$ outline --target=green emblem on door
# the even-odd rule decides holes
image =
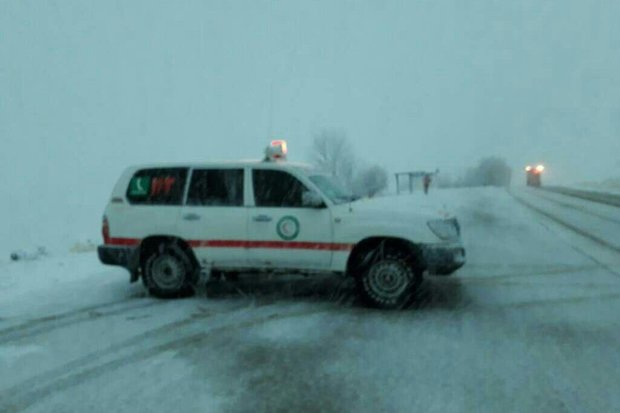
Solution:
[[[141,177],[135,177],[131,180],[130,184],[129,193],[130,196],[140,197],[148,195],[150,190],[150,177],[146,176]]]
[[[300,231],[300,225],[298,220],[293,216],[283,216],[278,222],[276,226],[277,233],[282,239],[287,241],[295,239],[298,235]]]

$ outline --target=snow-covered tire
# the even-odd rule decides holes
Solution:
[[[195,269],[190,259],[185,252],[177,246],[169,244],[161,244],[154,250],[150,254],[144,262],[143,269],[143,283],[151,295],[160,298],[178,298],[191,296],[194,292],[193,285],[195,281]]]
[[[413,296],[422,278],[421,273],[416,267],[412,256],[401,251],[389,249],[383,252],[382,256],[378,257],[356,278],[358,290],[365,302],[370,306],[383,309],[401,309],[411,302]]]

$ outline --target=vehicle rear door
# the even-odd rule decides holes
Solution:
[[[217,268],[244,267],[247,263],[247,252],[244,245],[247,235],[247,209],[244,205],[244,182],[245,170],[241,167],[219,168],[197,168],[192,170],[185,204],[183,208],[179,222],[180,231],[193,249],[202,265],[207,264]]]

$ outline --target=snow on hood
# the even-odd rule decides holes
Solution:
[[[453,217],[455,215],[450,212],[445,204],[434,198],[422,196],[391,196],[361,199],[350,204],[352,209],[353,213],[369,213],[380,215],[389,215],[394,218],[398,216],[410,216],[414,215],[431,219],[444,219]]]

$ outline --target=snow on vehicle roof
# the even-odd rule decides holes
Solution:
[[[252,160],[220,161],[205,162],[201,163],[191,162],[168,162],[144,164],[134,165],[129,168],[133,170],[160,168],[186,167],[187,168],[215,168],[222,167],[226,168],[256,166],[274,167],[284,169],[302,169],[306,170],[315,169],[312,165],[304,163],[298,162],[279,161],[275,162],[271,161],[257,160]]]

